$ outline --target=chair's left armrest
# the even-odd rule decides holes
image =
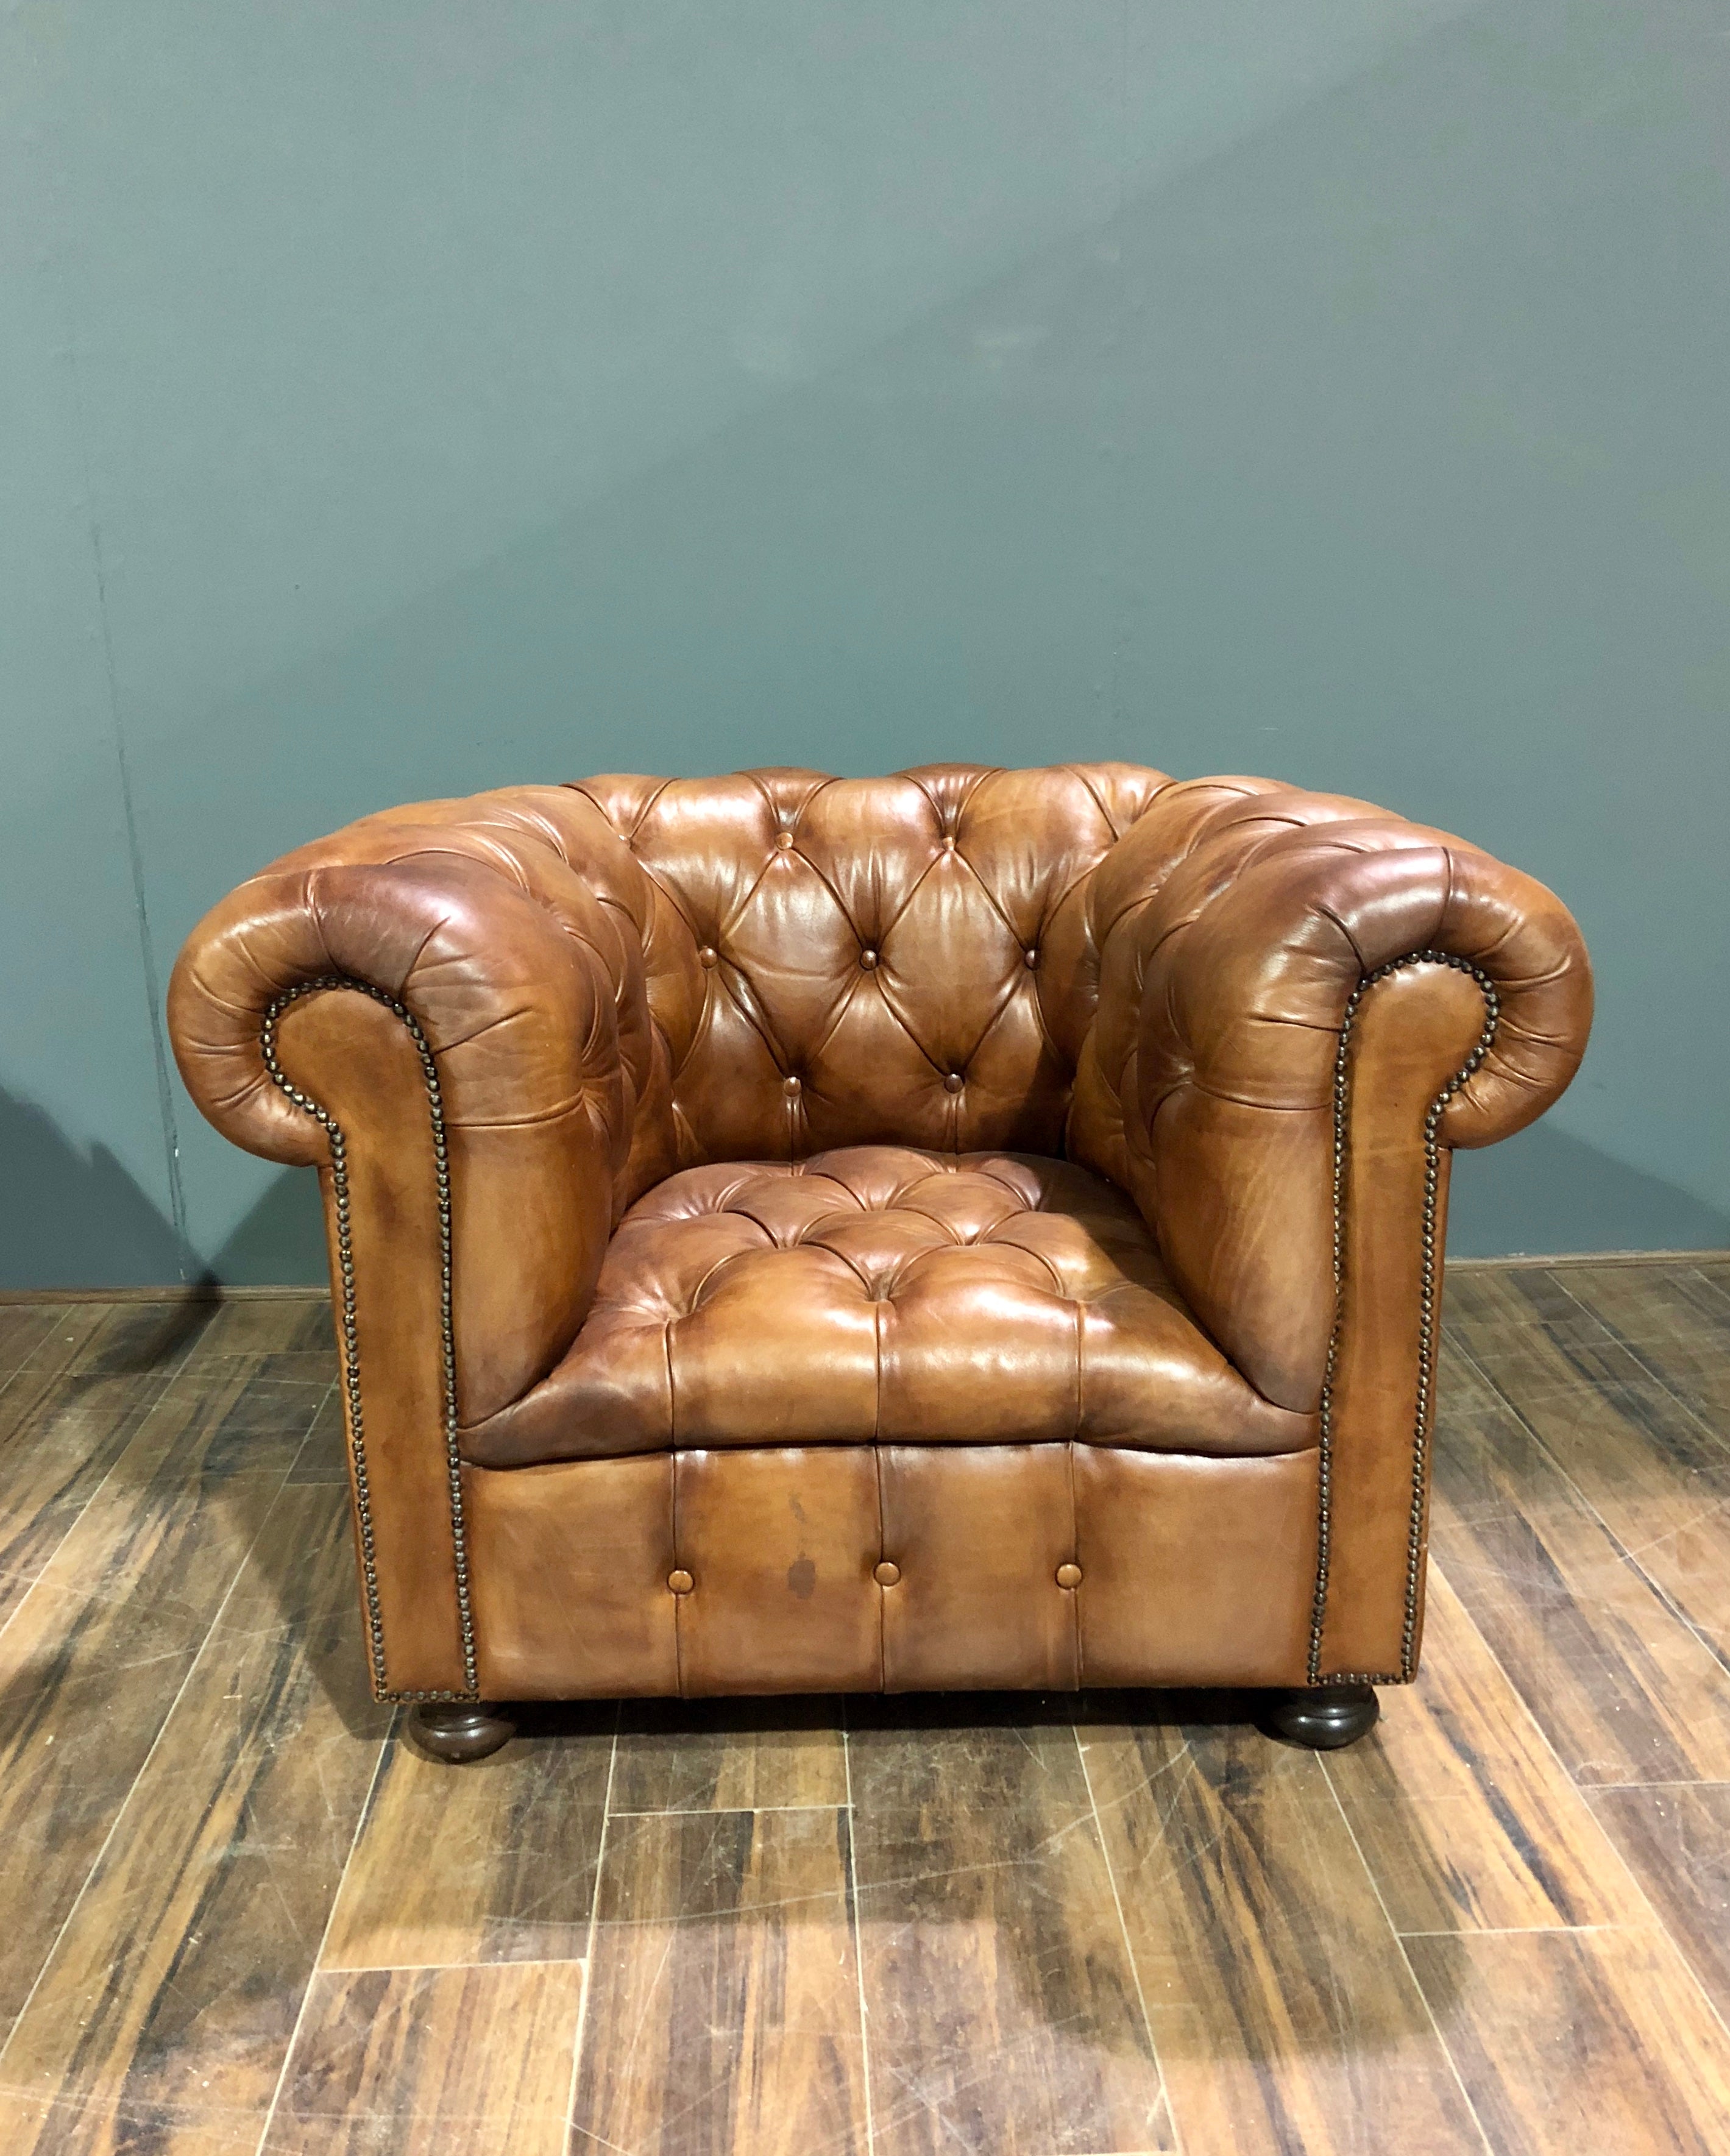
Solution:
[[[586,1314],[616,1214],[629,1192],[633,1139],[655,1146],[655,1058],[648,1019],[634,866],[624,845],[561,788],[521,791],[375,817],[287,858],[234,891],[194,930],[177,963],[167,1001],[174,1051],[193,1101],[219,1131],[255,1154],[319,1168],[324,1197],[375,1686],[394,1695],[471,1691],[475,1665],[463,1542],[460,1432],[518,1399],[564,1353]],[[578,839],[596,857],[571,860]]]
[[[234,1143],[270,1159],[330,1168],[331,1127],[316,1110],[347,1094],[347,1142],[398,1143],[432,1162],[428,1090],[436,1100],[447,1155],[462,1421],[477,1421],[516,1396],[562,1353],[586,1309],[613,1221],[616,1189],[647,1075],[641,948],[616,908],[603,906],[572,866],[520,839],[507,849],[480,819],[499,797],[480,798],[472,820],[434,821],[446,804],[371,819],[290,856],[238,887],[198,925],[178,957],[167,994],[171,1038],[182,1075],[199,1110]],[[402,1101],[378,1067],[367,1068],[361,1028],[401,1037]],[[331,1000],[317,993],[321,984],[364,991]]]

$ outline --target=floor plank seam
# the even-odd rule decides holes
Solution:
[[[135,1430],[69,1522],[65,1530],[39,1563],[35,1578],[12,1609],[0,1621],[0,1644],[32,1597],[39,1580],[47,1575],[64,1545],[78,1527],[121,1467],[128,1452],[162,1404],[173,1383],[190,1358],[184,1356],[177,1367],[166,1373],[154,1395],[150,1399]],[[71,1378],[78,1373],[69,1369],[60,1375]]]
[[[1071,1720],[1070,1727],[1089,1801],[1091,1815],[1119,1924],[1120,1933],[1135,1985],[1137,2004],[1158,2082],[1177,2156],[1183,2156],[1183,2138],[1174,2096],[1162,2059],[1147,2002],[1144,1985],[1128,1927],[1121,1891],[1099,1810],[1081,1727]]]
[[[1410,1928],[1396,1933],[1399,1938],[1512,1937],[1563,1935],[1571,1937],[1598,1933],[1622,1933],[1642,1932],[1645,1928],[1623,1923],[1605,1922],[1575,1925],[1559,1924],[1548,1925],[1502,1926],[1471,1925],[1430,1928]]]
[[[241,1555],[225,1589],[137,1769],[117,1806],[108,1829],[21,2005],[3,2043],[0,2043],[0,2070],[19,2030],[24,2025],[29,2008],[118,1832],[135,1795],[191,1682],[242,1574],[269,1522],[270,1512],[267,1509],[257,1535]]]
[[[1674,1404],[1725,1450],[1727,1460],[1730,1460],[1730,1435],[1677,1390],[1661,1370],[1650,1363],[1637,1347],[1553,1274],[1549,1276],[1580,1312],[1606,1334]]]
[[[287,1471],[289,1480],[292,1479],[311,1443],[313,1431],[337,1388],[337,1380],[332,1378],[318,1401]]]
[[[1640,1905],[1645,1909],[1652,1928],[1668,1945],[1714,2021],[1730,2041],[1730,2024],[1687,1955],[1685,1947],[1671,1929],[1620,1847],[1591,1806],[1586,1792],[1569,1773],[1548,1731],[1478,1625],[1469,1608],[1462,1601],[1460,1606],[1488,1656],[1514,1693],[1524,1704],[1539,1740],[1550,1753],[1563,1779],[1580,1794],[1589,1815],[1596,1825],[1613,1862],[1620,1866]],[[1604,1928],[1627,1931],[1634,1928],[1621,1926]]]
[[[597,1853],[595,1879],[586,1935],[583,1981],[572,2046],[566,2107],[566,2142],[568,2149],[577,2130],[576,2113],[581,2066],[588,2024],[589,2004],[594,1984],[594,1968],[599,1910],[612,1810],[612,1798],[618,1760],[624,1702],[616,1702],[602,1814],[602,1824]]]
[[[1501,1256],[1449,1256],[1445,1265],[1449,1274],[1599,1267],[1631,1270],[1670,1265],[1697,1269],[1702,1265],[1720,1266],[1730,1262],[1730,1251],[1667,1249],[1653,1250],[1621,1250],[1599,1251],[1505,1255]]]
[[[851,1804],[841,1802],[767,1804],[709,1805],[620,1808],[609,1810],[609,1818],[622,1819],[721,1816],[734,1812],[773,1814],[809,1812],[852,1812]]]
[[[459,1955],[431,1961],[370,1961],[320,1960],[315,1974],[349,1977],[372,1974],[435,1972],[454,1969],[527,1969],[583,1967],[588,1958],[585,1953],[568,1955],[531,1957]]]
[[[108,1487],[136,1442],[144,1434],[153,1419],[170,1401],[175,1388],[183,1377],[198,1374],[194,1368],[200,1342],[194,1340],[181,1349],[171,1363],[158,1372],[133,1373],[139,1376],[160,1375],[153,1392],[148,1394],[136,1427],[68,1522],[66,1529],[41,1559],[35,1578],[14,1606],[0,1621],[0,1643],[29,1601],[39,1580],[48,1573],[60,1550]],[[294,1458],[297,1461],[336,1383],[332,1379],[310,1413]],[[55,1375],[55,1383],[74,1379],[81,1374],[75,1360]],[[278,1495],[291,1477],[294,1462],[284,1472]],[[85,1348],[93,1348],[101,1333],[100,1327]],[[250,1557],[253,1546],[249,1546],[240,1563]]]
[[[865,1938],[858,1891],[855,1825],[855,1817],[850,1758],[850,1729],[845,1695],[840,1702],[839,1716],[848,1843],[847,1881],[850,1926],[854,1943],[860,2046],[860,2080],[865,2109],[865,2156],[875,2156],[875,2128],[865,1969]]]
[[[1730,1789],[1730,1779],[1705,1778],[1654,1779],[1648,1781],[1623,1781],[1577,1784],[1589,1801],[1597,1795],[1621,1791],[1652,1791],[1675,1789]]]
[[[378,1756],[372,1763],[372,1779],[367,1783],[367,1793],[355,1815],[354,1832],[349,1838],[347,1856],[343,1858],[329,1908],[325,1911],[325,1928],[319,1936],[318,1947],[300,1993],[300,2003],[295,2011],[295,2025],[283,2049],[282,2060],[259,2133],[254,2156],[261,2156],[276,2117],[276,2111],[300,2035],[301,2024],[306,2020],[306,2002],[311,1998],[313,1987],[318,1981],[324,1958],[325,1941],[329,1938],[348,1871],[378,1788],[378,1779],[384,1770],[384,1762],[402,1722],[398,1714],[378,1741]]]
[[[1642,1563],[1519,1407],[1498,1384],[1492,1373],[1475,1353],[1455,1340],[1450,1342],[1450,1350],[1468,1364],[1493,1396],[1517,1423],[1609,1543],[1621,1562],[1643,1583],[1670,1614],[1727,1672],[1730,1672],[1730,1650],[1707,1634],[1667,1589]],[[1568,1779],[1578,1787],[1600,1786],[1583,1784],[1570,1772]]]
[[[1484,2156],[1496,2156],[1452,2048],[1441,2028],[1432,2002],[1406,1949],[1404,1938],[1394,1923],[1380,1883],[1362,1846],[1325,1754],[1319,1757],[1322,1776],[1392,1938],[1466,2109],[1479,2134]]]

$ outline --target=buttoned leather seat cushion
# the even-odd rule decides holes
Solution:
[[[859,1146],[789,1163],[716,1163],[673,1174],[630,1208],[611,1243],[591,1312],[562,1363],[521,1402],[463,1434],[465,1457],[491,1466],[696,1447],[824,1442],[983,1443],[1069,1440],[1219,1456],[1289,1452],[1316,1443],[1316,1419],[1276,1407],[1256,1393],[1199,1328],[1169,1280],[1134,1204],[1098,1176],[1067,1162],[997,1152],[951,1155],[891,1146]]]

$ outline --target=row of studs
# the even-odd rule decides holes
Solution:
[[[784,1097],[790,1101],[800,1099],[804,1092],[804,1081],[797,1075],[789,1074],[783,1079],[782,1090]],[[957,1095],[964,1091],[966,1081],[963,1073],[958,1070],[952,1070],[943,1074],[943,1088],[950,1096]]]
[[[673,1594],[682,1597],[691,1594],[697,1585],[694,1573],[685,1566],[677,1566],[667,1575],[666,1586]],[[1081,1586],[1084,1576],[1081,1566],[1067,1560],[1056,1568],[1053,1578],[1058,1588],[1070,1591]],[[903,1576],[900,1566],[895,1561],[886,1559],[875,1565],[871,1578],[880,1588],[888,1589],[899,1584]]]
[[[1450,953],[1425,950],[1390,960],[1363,978],[1348,1001],[1342,1025],[1333,1072],[1332,1252],[1335,1311],[1320,1402],[1318,1557],[1307,1670],[1309,1684],[1410,1682],[1415,1674],[1416,1618],[1423,1552],[1423,1527],[1428,1477],[1428,1445],[1434,1395],[1437,1260],[1435,1234],[1440,1173],[1439,1124],[1448,1103],[1480,1067],[1493,1044],[1500,1014],[1499,998],[1490,978],[1470,961]],[[1486,1024],[1466,1061],[1440,1090],[1425,1117],[1419,1352],[1406,1584],[1400,1669],[1396,1672],[1332,1672],[1323,1678],[1321,1664],[1331,1552],[1332,1414],[1343,1306],[1344,1235],[1343,1194],[1349,1096],[1348,1051],[1358,1007],[1370,988],[1399,970],[1420,964],[1440,964],[1466,973],[1476,980],[1485,998]]]
[[[368,983],[337,974],[306,980],[275,998],[265,1014],[260,1034],[261,1058],[273,1082],[296,1106],[321,1123],[328,1136],[336,1220],[340,1279],[340,1334],[368,1629],[368,1651],[374,1695],[379,1700],[425,1701],[470,1699],[479,1697],[475,1641],[469,1588],[458,1436],[452,1294],[451,1211],[449,1174],[440,1087],[434,1058],[420,1025],[402,1004]],[[440,1311],[444,1431],[458,1604],[466,1691],[391,1691],[388,1686],[384,1634],[377,1581],[376,1548],[365,1451],[345,1136],[327,1109],[295,1087],[281,1069],[276,1053],[276,1027],[282,1012],[305,994],[328,989],[348,989],[366,994],[394,1014],[408,1029],[420,1059],[429,1107],[439,1216],[441,1279]]]
[[[705,944],[698,948],[699,963],[705,970],[714,970],[721,964],[721,954],[714,946]],[[876,970],[881,963],[880,952],[875,947],[865,947],[860,951],[858,963],[862,971],[870,972]],[[1029,971],[1038,968],[1040,954],[1037,947],[1028,947],[1022,952],[1024,967]]]

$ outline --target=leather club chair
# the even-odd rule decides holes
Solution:
[[[421,1740],[444,1758],[480,1757],[511,1734],[506,1702],[585,1697],[1086,1686],[1258,1687],[1246,1710],[1308,1743],[1345,1743],[1375,1719],[1375,1686],[1412,1679],[1422,1632],[1430,1432],[1450,1155],[1531,1123],[1569,1082],[1587,1039],[1590,973],[1575,922],[1548,890],[1465,843],[1363,803],[1246,778],[1177,783],[1145,768],[1105,763],[1019,772],[947,764],[865,781],[780,768],[706,781],[612,777],[393,808],[284,857],[215,907],[180,955],[169,998],[179,1068],[203,1112],[241,1147],[319,1171],[324,1194],[367,1642],[377,1695],[417,1703]]]

